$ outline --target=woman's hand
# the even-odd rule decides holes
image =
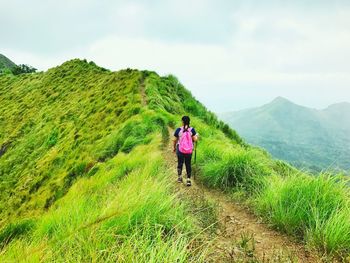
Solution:
[[[176,149],[178,138],[175,138],[173,141],[173,153],[177,152],[176,151]]]

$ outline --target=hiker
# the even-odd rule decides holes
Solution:
[[[183,182],[182,175],[182,171],[183,165],[185,162],[187,176],[187,180],[186,185],[191,187],[191,161],[194,144],[198,139],[197,133],[193,127],[190,127],[190,118],[187,116],[182,116],[182,127],[176,129],[174,135],[175,137],[173,147],[174,145],[173,152],[176,152],[178,159],[178,164],[177,168],[178,174],[178,182],[181,183]]]

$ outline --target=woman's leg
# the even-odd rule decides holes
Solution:
[[[178,150],[177,149],[178,164],[177,169],[179,178],[181,176],[182,172],[182,170],[185,159],[184,155]]]
[[[184,158],[186,168],[187,178],[190,179],[191,177],[191,162],[192,154],[186,154]]]

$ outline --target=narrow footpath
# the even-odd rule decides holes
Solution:
[[[170,138],[168,147],[164,149],[164,154],[169,166],[173,171],[174,183],[178,192],[180,197],[189,200],[206,200],[214,204],[217,209],[217,220],[215,233],[209,236],[211,249],[212,252],[208,260],[210,262],[303,262],[321,262],[310,253],[306,251],[304,246],[293,241],[288,237],[278,232],[273,230],[241,203],[231,200],[223,193],[217,190],[209,189],[201,184],[196,177],[192,182],[192,186],[188,187],[183,184],[176,182],[176,169],[177,161],[176,156],[172,151],[172,130],[169,129]]]

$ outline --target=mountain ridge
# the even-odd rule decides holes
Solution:
[[[229,113],[219,114],[222,119],[227,122],[248,140],[248,142],[262,146],[272,153],[276,157],[286,160],[299,167],[314,168],[319,167],[315,170],[326,169],[330,167],[345,169],[350,169],[350,165],[345,156],[348,154],[347,147],[350,147],[350,142],[347,138],[346,133],[350,133],[350,103],[346,102],[337,103],[330,105],[324,109],[315,109],[296,104],[282,97],[277,97],[272,101],[259,107]],[[340,154],[341,161],[336,161]]]

